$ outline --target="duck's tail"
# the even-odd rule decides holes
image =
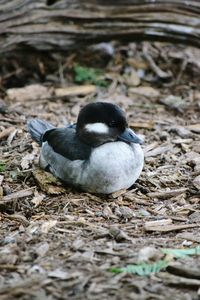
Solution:
[[[31,135],[32,139],[38,143],[40,146],[42,143],[42,138],[44,133],[48,130],[55,128],[54,126],[47,122],[43,120],[37,119],[30,119],[27,124],[28,130]]]

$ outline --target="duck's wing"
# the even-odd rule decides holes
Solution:
[[[76,132],[74,126],[69,126],[71,127],[61,128],[54,128],[46,131],[43,136],[43,143],[46,142],[50,145],[54,152],[55,152],[70,160],[84,160],[88,159],[91,153],[92,149],[91,147],[81,142],[77,136],[76,137]]]

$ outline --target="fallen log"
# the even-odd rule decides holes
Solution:
[[[64,51],[73,48],[77,48],[94,43],[105,41],[116,40],[136,41],[141,40],[150,40],[171,41],[181,43],[186,43],[200,48],[200,1],[168,0],[119,0],[117,1],[111,0],[29,0],[1,0],[0,5],[0,54],[18,50]]]

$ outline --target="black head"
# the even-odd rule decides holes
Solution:
[[[81,140],[93,146],[97,146],[106,142],[113,141],[117,140],[118,136],[123,133],[128,126],[125,114],[118,106],[111,103],[103,102],[97,102],[95,103],[91,103],[87,105],[80,111],[77,122],[77,134]]]
[[[118,140],[123,141],[127,143],[137,143],[142,144],[143,140],[136,135],[128,126],[125,114],[117,105],[111,103],[103,102],[95,102],[87,105],[80,111],[77,122],[76,128],[76,132],[78,136],[83,142],[92,146],[98,146],[104,143]]]

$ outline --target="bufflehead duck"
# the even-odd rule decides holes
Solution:
[[[49,170],[52,174],[68,184],[78,187],[87,192],[108,194],[123,189],[129,188],[139,177],[143,167],[144,159],[143,151],[140,145],[143,141],[129,128],[124,112],[118,106],[111,103],[101,102],[87,104],[79,113],[77,123],[63,128],[56,128],[47,122],[39,119],[33,119],[28,122],[28,130],[33,138],[41,147],[41,151],[39,160],[39,164],[42,169]]]

